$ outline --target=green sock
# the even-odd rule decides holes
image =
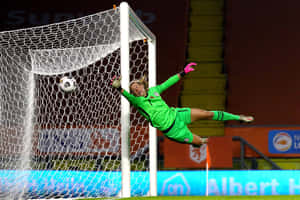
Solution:
[[[240,120],[240,116],[238,115],[236,115],[222,111],[211,111],[215,114],[214,115],[212,119],[213,120],[221,121],[234,120]]]

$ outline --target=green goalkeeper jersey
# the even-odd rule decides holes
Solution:
[[[122,95],[126,97],[131,104],[136,107],[141,114],[150,122],[152,126],[157,128],[162,131],[167,130],[171,126],[175,119],[176,115],[175,108],[169,107],[160,95],[164,91],[171,86],[180,80],[179,76],[176,74],[163,83],[157,86],[149,88],[148,92],[146,97],[137,97],[129,93],[125,90],[123,90]]]

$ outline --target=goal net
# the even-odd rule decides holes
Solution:
[[[153,62],[149,56],[149,49],[150,41],[155,42],[155,37],[141,22],[128,7],[128,30],[122,30],[120,16],[121,6],[113,9],[65,22],[30,28],[0,33],[0,170],[0,199],[68,198],[79,197],[125,196],[122,184],[128,184],[129,194],[136,196],[149,194],[149,124],[132,106],[127,114],[121,95],[109,84],[113,76],[121,76],[129,81],[140,78],[144,74],[154,77],[149,69],[149,63]],[[65,92],[59,86],[60,79],[65,76],[74,78],[76,82],[76,89],[71,92]],[[122,42],[129,45],[128,58],[128,75],[124,77],[121,69],[126,69],[126,65],[122,64]],[[121,34],[125,34],[129,32],[127,41],[121,41]],[[130,169],[122,174],[122,168]],[[130,166],[125,166],[127,159]],[[127,183],[123,181],[127,178]]]

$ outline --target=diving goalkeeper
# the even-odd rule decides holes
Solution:
[[[171,77],[163,83],[154,87],[148,88],[147,82],[144,77],[139,80],[135,80],[130,83],[130,93],[129,93],[121,87],[120,77],[118,78],[114,77],[111,82],[111,85],[115,88],[150,122],[152,126],[160,130],[168,138],[177,142],[191,144],[199,146],[207,142],[207,138],[202,138],[199,136],[192,133],[186,125],[198,120],[219,120],[217,121],[235,120],[245,122],[251,122],[255,119],[250,116],[232,114],[222,111],[208,111],[197,108],[177,108],[169,107],[160,95],[164,91],[177,82],[188,73],[194,71],[193,66],[197,63],[190,63],[185,67],[183,71]]]

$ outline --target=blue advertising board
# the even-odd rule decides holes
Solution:
[[[254,171],[239,171],[210,171],[208,174],[208,195],[212,196],[227,195],[287,195],[300,194],[300,171],[274,171],[270,170]],[[204,171],[186,171],[184,172],[163,172],[159,176],[158,187],[159,195],[169,196],[172,195],[205,195],[206,189],[206,175]]]
[[[24,191],[24,186],[26,186],[25,191],[27,198],[43,198],[50,194],[57,194],[61,197],[84,197],[117,196],[121,189],[121,172],[104,172],[70,171],[14,171],[2,170],[0,173],[0,190],[1,194],[9,193],[13,191],[14,193]],[[300,195],[300,170],[256,170],[244,171],[230,170],[226,171],[222,170],[208,172],[208,195],[212,196],[227,195]],[[157,187],[158,195],[167,196],[191,196],[195,195],[200,196],[206,194],[206,171],[159,171],[157,178]],[[149,179],[149,172],[131,172],[131,196],[144,196],[148,194],[149,188],[149,181],[144,182]],[[20,181],[20,175],[22,178],[26,177],[27,184]]]
[[[269,132],[268,139],[268,148],[270,153],[277,154],[281,154],[300,153],[300,130],[273,130]]]

